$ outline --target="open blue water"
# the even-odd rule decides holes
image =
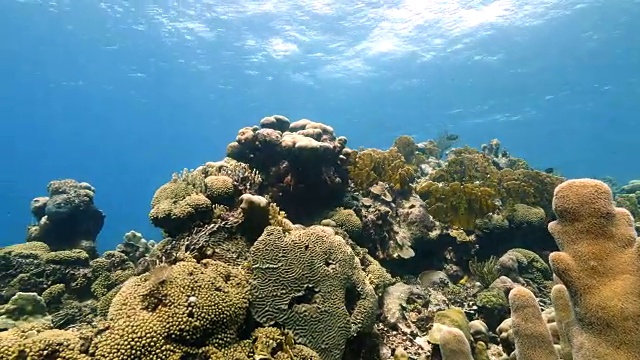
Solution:
[[[446,129],[460,135],[463,143],[477,146],[497,136],[511,153],[541,168],[552,166],[568,177],[615,176],[621,183],[639,177],[640,87],[640,1],[484,0],[431,0],[359,1],[327,0],[235,1],[69,0],[49,1],[5,0],[0,3],[0,245],[23,241],[30,218],[29,204],[32,197],[45,195],[48,181],[65,177],[89,182],[97,188],[96,203],[108,216],[98,242],[101,250],[112,248],[127,230],[137,229],[151,239],[159,236],[148,221],[149,202],[156,188],[168,180],[172,172],[220,158],[240,127],[255,124],[265,115],[282,114],[294,120],[305,117],[332,125],[339,135],[347,135],[350,147],[388,147],[398,134],[410,134],[422,141]]]

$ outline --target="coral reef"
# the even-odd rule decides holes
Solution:
[[[393,147],[391,149],[384,151],[376,149],[368,149],[356,152],[351,156],[349,168],[349,177],[356,188],[362,191],[367,189],[379,182],[387,183],[394,191],[400,193],[406,193],[410,191],[411,184],[415,180],[417,173],[416,169],[406,162],[405,158],[397,148]]]
[[[423,360],[630,359],[637,359],[639,302],[637,242],[632,215],[638,215],[640,192],[636,181],[615,189],[615,196],[606,184],[593,180],[565,180],[550,171],[536,171],[525,160],[511,156],[496,138],[479,148],[455,147],[459,136],[445,131],[426,141],[402,135],[387,149],[348,149],[346,137],[337,136],[332,126],[305,119],[292,122],[281,114],[263,118],[257,126],[242,128],[227,148],[226,158],[175,173],[156,189],[150,204],[149,219],[163,234],[157,243],[134,231],[127,232],[114,249],[98,255],[94,243],[106,217],[93,204],[95,188],[73,180],[51,181],[48,197],[33,199],[31,210],[38,223],[28,227],[27,241],[0,249],[0,358],[5,359],[366,360]]]

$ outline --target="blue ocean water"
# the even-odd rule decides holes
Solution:
[[[8,0],[0,2],[0,246],[23,241],[30,220],[29,203],[33,197],[46,195],[46,185],[52,179],[73,178],[96,186],[96,205],[108,215],[99,240],[100,250],[113,248],[127,230],[136,229],[149,238],[160,237],[147,218],[151,196],[176,171],[223,158],[225,149],[240,127],[256,124],[263,116],[280,113],[292,119],[308,118],[329,124],[348,138],[350,147],[389,147],[396,136],[408,133],[423,141],[445,130],[459,134],[463,143],[477,146],[497,136],[511,153],[541,168],[553,166],[569,177],[615,176],[621,184],[638,176],[638,137],[640,133],[640,22],[640,1],[485,0],[431,1],[410,0],[372,1],[305,0],[301,1],[150,1],[52,1]]]

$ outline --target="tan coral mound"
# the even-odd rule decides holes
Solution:
[[[93,344],[96,358],[113,360],[138,359],[166,359],[189,355],[208,354],[212,348],[223,349],[237,342],[237,333],[244,321],[249,302],[248,277],[243,271],[219,262],[204,260],[200,264],[193,262],[181,262],[171,266],[161,266],[155,269],[151,273],[129,279],[114,298],[108,314],[109,327]]]
[[[29,324],[27,323],[15,328],[0,333],[0,359],[12,359],[47,360],[51,359],[66,360],[90,360],[89,356],[83,353],[86,342],[83,338],[83,332],[75,329],[66,331],[55,329],[39,324]]]
[[[251,291],[251,303],[252,311],[257,320],[268,326],[277,323],[292,331],[296,341],[315,350],[323,360],[340,360],[347,341],[359,333],[366,333],[372,329],[377,309],[377,299],[373,287],[366,281],[366,275],[353,251],[342,237],[338,236],[331,228],[319,226],[294,230],[286,234],[281,228],[271,226],[266,228],[263,234],[250,250],[250,260],[252,268]]]

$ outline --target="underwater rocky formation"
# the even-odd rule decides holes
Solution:
[[[94,204],[94,187],[71,179],[51,181],[46,198],[35,198],[31,207],[36,223],[29,226],[26,241],[0,249],[0,359],[225,359],[236,360],[301,359],[338,360],[436,359],[453,360],[638,359],[640,310],[638,242],[632,215],[638,215],[640,187],[636,181],[612,190],[606,183],[592,179],[570,180],[531,168],[525,160],[510,155],[495,138],[479,148],[454,147],[458,136],[446,133],[422,143],[401,135],[389,149],[351,149],[331,126],[305,119],[292,122],[281,114],[263,118],[256,126],[242,128],[227,148],[227,156],[171,175],[150,200],[149,220],[164,233],[161,241],[146,240],[141,233],[129,231],[115,249],[97,255],[94,243],[106,217]]]

